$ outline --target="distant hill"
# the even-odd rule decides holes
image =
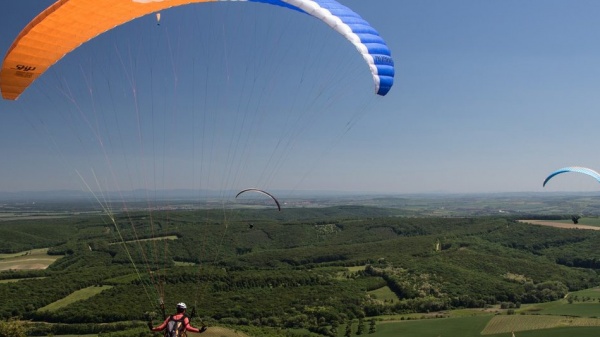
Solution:
[[[343,198],[343,205],[324,207],[291,207],[278,211],[272,207],[196,209],[137,209],[105,214],[94,212],[0,221],[0,246],[5,254],[13,254],[36,248],[49,248],[48,254],[63,256],[45,270],[0,272],[0,318],[19,317],[39,324],[36,335],[83,334],[107,331],[109,322],[116,331],[125,323],[136,328],[144,328],[145,314],[160,315],[159,299],[172,309],[177,302],[198,303],[199,318],[211,326],[220,325],[290,330],[297,329],[326,332],[332,327],[362,317],[437,312],[460,308],[482,308],[501,305],[517,308],[522,304],[547,302],[565,298],[566,293],[596,286],[600,283],[596,251],[600,243],[600,231],[564,229],[520,223],[507,215],[454,216],[460,212],[497,212],[497,207],[521,203],[533,209],[562,206],[557,200],[573,205],[587,205],[596,202],[595,197],[550,198],[541,203],[534,197],[517,199],[463,197],[459,198],[437,197],[385,198]],[[61,299],[69,304],[54,311],[38,310]],[[378,207],[358,205],[367,202],[392,204],[396,207]],[[81,289],[91,296],[72,302]],[[322,204],[335,200],[324,198],[309,203]]]
[[[600,193],[569,193],[563,192],[533,193],[446,194],[390,194],[356,193],[328,191],[295,191],[275,190],[270,192],[277,197],[283,208],[313,208],[339,206],[367,206],[400,209],[403,216],[499,216],[536,218],[535,215],[555,216],[560,215],[600,216]],[[235,198],[237,191],[220,192],[209,190],[191,190],[181,189],[156,191],[140,190],[105,193],[99,198],[116,210],[126,206],[130,209],[154,208],[159,209],[198,209],[248,207],[247,203]],[[95,198],[90,192],[71,190],[50,191],[0,192],[0,211],[58,211],[72,210],[86,211],[103,209]],[[268,203],[259,203],[253,205],[259,207],[269,207]]]

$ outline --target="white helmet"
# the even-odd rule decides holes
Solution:
[[[186,309],[187,307],[185,303],[181,302],[177,304],[177,308],[179,308]]]

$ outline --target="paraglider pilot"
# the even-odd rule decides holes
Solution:
[[[152,322],[148,322],[148,326],[151,331],[161,331],[165,330],[165,336],[172,336],[174,337],[183,336],[186,331],[201,333],[207,330],[207,327],[203,325],[200,329],[191,326],[189,317],[186,315],[186,311],[187,307],[185,303],[178,303],[176,309],[177,309],[177,313],[166,318],[164,322],[158,327],[153,327]]]

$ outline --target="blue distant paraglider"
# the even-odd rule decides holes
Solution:
[[[543,185],[545,188],[546,183],[552,178],[557,175],[564,173],[571,172],[582,173],[590,176],[594,178],[599,182],[600,182],[600,173],[588,168],[575,166],[573,167],[568,167],[562,168],[553,172],[544,180]]]

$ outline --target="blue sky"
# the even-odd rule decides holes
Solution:
[[[240,189],[250,187],[292,190],[321,190],[388,193],[594,191],[598,186],[591,178],[564,174],[543,189],[541,185],[547,174],[561,167],[579,165],[599,170],[597,127],[600,121],[600,59],[598,14],[600,5],[597,1],[508,0],[498,1],[441,1],[341,0],[378,29],[392,51],[396,66],[396,83],[386,97],[375,97],[365,63],[347,41],[316,20],[281,8],[237,3],[203,4],[163,12],[160,27],[152,16],[137,20],[93,40],[59,62],[16,102],[0,101],[0,191],[71,189],[111,190],[181,188]],[[51,1],[25,0],[8,2],[1,14],[0,50],[6,51],[20,30]]]

